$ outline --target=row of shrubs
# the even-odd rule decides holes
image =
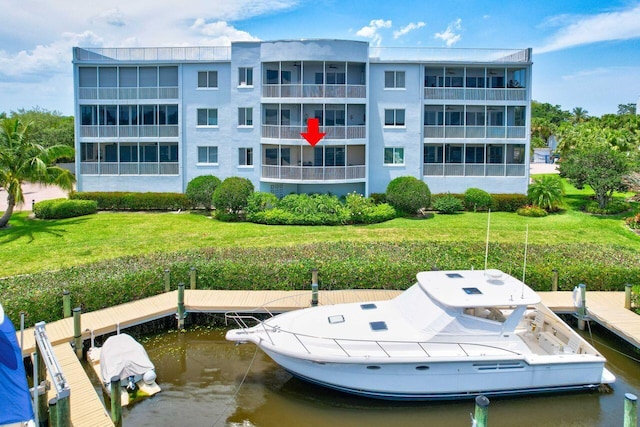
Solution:
[[[52,199],[39,202],[34,205],[34,214],[37,218],[44,219],[59,219],[77,217],[96,213],[98,208],[96,201],[90,200],[73,200],[59,198],[61,199]]]
[[[246,248],[211,248],[173,253],[121,258],[49,272],[11,277],[0,280],[0,298],[11,320],[18,321],[20,311],[25,311],[29,326],[38,321],[54,321],[62,316],[61,296],[64,289],[71,291],[73,307],[82,307],[83,311],[92,311],[162,293],[164,288],[164,269],[170,269],[172,289],[176,289],[178,282],[189,283],[190,267],[196,267],[198,289],[263,290],[310,290],[310,269],[318,267],[320,289],[350,289],[354,288],[405,289],[414,283],[416,272],[434,268],[445,269],[484,268],[484,242],[474,242],[463,245],[454,242],[332,242],[282,247]],[[626,283],[640,283],[640,254],[629,248],[580,243],[557,245],[530,245],[528,249],[526,282],[536,290],[550,290],[554,268],[558,269],[560,290],[570,290],[579,283],[586,283],[588,290],[623,290]],[[492,244],[489,251],[488,268],[497,268],[521,278],[523,262],[522,244]]]
[[[97,210],[130,211],[156,211],[180,210],[189,209],[192,205],[185,194],[180,193],[158,192],[73,192],[69,194],[69,198],[73,200],[91,200],[97,202]]]

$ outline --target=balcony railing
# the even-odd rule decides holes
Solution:
[[[524,139],[526,136],[526,126],[442,126],[424,126],[424,138],[429,139],[436,138],[440,139],[445,138],[474,138],[481,139],[485,138],[500,139]]]
[[[352,180],[361,180],[365,178],[365,165],[345,166],[292,166],[262,165],[262,177],[260,178],[274,180],[314,181]]]
[[[470,176],[487,177],[496,176],[519,177],[525,176],[526,169],[524,164],[485,164],[439,163],[425,163],[423,166],[423,172],[424,176]]]
[[[336,98],[366,98],[366,85],[344,85],[300,84],[274,84],[272,85],[263,85],[262,96],[268,98]]]
[[[231,57],[231,46],[216,46],[214,47],[167,47],[145,48],[83,48],[77,47],[73,49],[75,61],[92,62],[131,61],[229,61]]]
[[[179,175],[179,163],[175,162],[147,163],[141,162],[137,163],[129,162],[82,162],[80,173],[84,175]]]
[[[489,100],[490,101],[527,101],[527,92],[525,88],[489,89],[491,88],[462,88],[440,87],[428,87],[424,88],[424,99],[437,100],[456,100],[479,101]]]
[[[79,99],[84,100],[121,100],[144,99],[179,99],[179,87],[147,87],[117,88],[80,87],[78,90]]]
[[[150,125],[128,126],[102,125],[84,125],[80,127],[80,138],[110,138],[165,137],[178,137],[179,133],[179,125]]]
[[[366,125],[360,125],[358,126],[324,126],[320,128],[320,132],[326,133],[324,139],[362,139],[366,138]],[[285,139],[295,139],[297,140],[302,138],[301,133],[308,131],[306,126],[295,125],[291,126],[262,125],[262,138]]]

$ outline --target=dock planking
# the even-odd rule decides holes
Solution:
[[[113,426],[111,421],[74,351],[69,344],[73,339],[73,317],[46,324],[47,333],[71,390],[70,408],[72,425]],[[187,311],[207,313],[224,313],[229,311],[261,313],[267,312],[278,313],[308,307],[311,302],[311,291],[279,291],[185,290],[185,307]],[[177,310],[178,291],[173,291],[113,307],[81,314],[81,327],[83,339],[90,339],[91,330],[97,336],[175,314]],[[636,314],[624,308],[624,292],[593,292],[587,292],[587,306],[590,319],[599,323],[636,347],[640,348],[640,323]],[[399,295],[401,290],[363,290],[319,291],[319,304],[323,305],[358,302],[387,300]],[[543,302],[554,312],[565,313],[575,313],[571,291],[539,292]],[[28,355],[34,351],[35,342],[34,328],[24,330],[23,354]]]

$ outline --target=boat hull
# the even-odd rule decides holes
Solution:
[[[570,363],[570,370],[567,363],[529,364],[521,359],[489,361],[481,360],[458,362],[392,363],[374,363],[370,364],[350,363],[328,363],[296,358],[281,354],[261,346],[262,350],[278,364],[294,376],[309,382],[347,393],[387,400],[442,400],[471,398],[481,394],[488,396],[503,396],[536,393],[542,393],[597,388],[602,382],[603,363],[599,362]]]

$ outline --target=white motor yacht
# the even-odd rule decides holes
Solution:
[[[227,332],[226,339],[237,342],[253,342],[282,367],[296,377],[340,391],[376,398],[402,400],[451,399],[482,395],[490,396],[596,388],[615,381],[615,377],[605,368],[605,358],[592,346],[543,304],[539,296],[523,282],[499,270],[459,270],[455,271],[426,271],[417,274],[417,283],[392,300],[319,306],[284,313],[259,322],[248,328],[246,315],[227,313],[242,327]]]

